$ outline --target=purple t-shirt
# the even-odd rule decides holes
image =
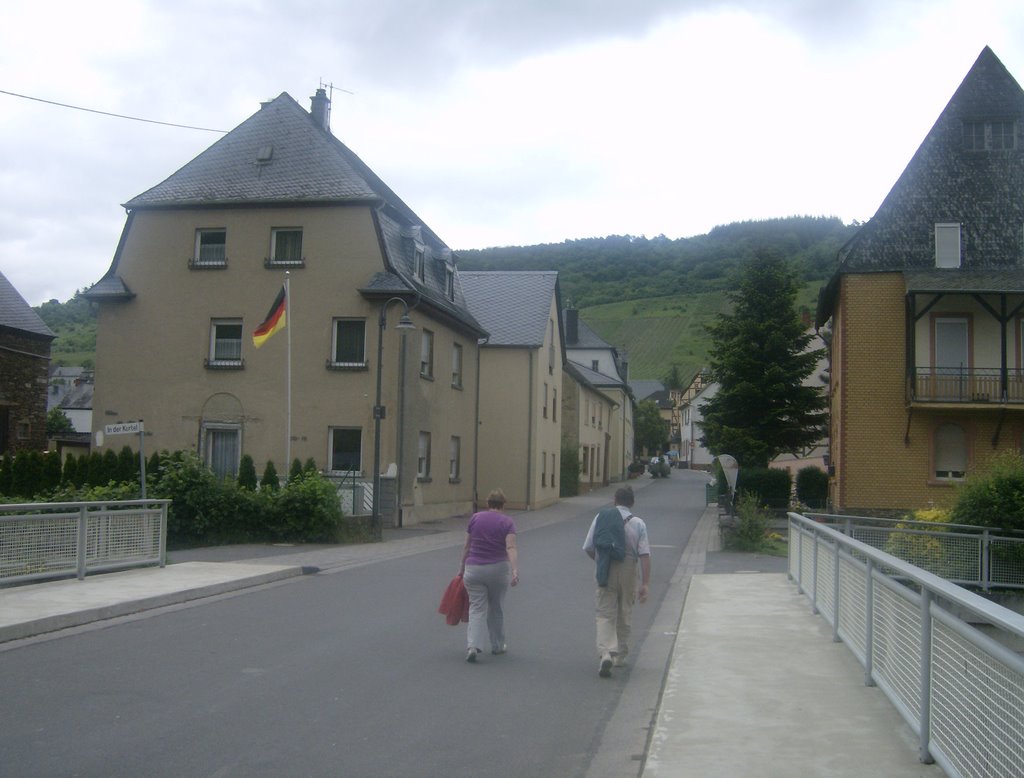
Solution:
[[[469,552],[466,558],[466,564],[477,565],[498,563],[509,559],[506,547],[506,535],[517,533],[513,519],[498,511],[488,510],[474,514],[469,521],[467,528],[470,538]]]

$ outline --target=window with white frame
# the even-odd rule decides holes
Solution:
[[[553,451],[551,454],[551,467],[550,486],[555,489],[556,486],[556,482],[557,462],[556,455]]]
[[[553,375],[553,371],[555,363],[555,328],[554,321],[549,319],[549,336],[548,359],[549,375]]]
[[[421,479],[426,479],[430,477],[431,434],[428,432],[420,431],[418,439],[417,472],[417,477]]]
[[[454,343],[452,347],[452,370],[451,385],[456,388],[462,388],[462,360],[463,350],[461,344]]]
[[[358,473],[362,471],[361,463],[362,451],[362,428],[334,427],[330,429],[330,470],[338,472]]]
[[[595,359],[591,361],[591,369],[595,372],[600,372],[599,368],[600,364],[599,360]]]
[[[196,230],[194,253],[191,264],[194,268],[224,267],[226,263],[226,230],[222,228],[213,229],[203,228]]]
[[[546,488],[547,484],[547,452],[541,451],[541,458],[542,469],[541,478],[541,486]]]
[[[449,481],[458,481],[461,473],[461,439],[457,436],[450,437],[449,456]]]
[[[237,477],[239,468],[241,447],[240,443],[241,429],[239,425],[224,423],[204,423],[202,441],[203,449],[203,462],[221,479],[232,479]]]
[[[446,296],[449,301],[454,301],[455,297],[455,289],[454,282],[455,274],[453,266],[448,263],[445,268],[445,282]]]
[[[557,389],[552,389],[552,420],[557,422],[558,402],[558,393]]]
[[[366,368],[365,342],[366,324],[365,319],[334,318],[333,323],[333,337],[331,366],[341,368]]]
[[[283,227],[271,229],[271,245],[270,264],[277,266],[283,265],[290,266],[300,266],[304,264],[302,249],[302,240],[303,236],[302,229],[297,227]]]
[[[215,319],[211,321],[209,352],[207,364],[210,367],[221,367],[236,368],[242,366],[242,319]]]
[[[434,372],[434,332],[424,329],[421,334],[420,369],[420,377],[433,378]]]
[[[935,267],[940,268],[959,268],[961,264],[961,225],[957,223],[935,223]]]
[[[937,480],[962,480],[966,474],[968,454],[966,434],[962,427],[956,424],[947,423],[939,426],[934,432],[934,475]]]
[[[542,414],[543,418],[548,418],[548,415],[549,387],[546,381],[543,385],[543,397]]]

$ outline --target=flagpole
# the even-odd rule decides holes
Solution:
[[[287,343],[287,351],[286,404],[286,450],[285,469],[287,473],[291,466],[291,332],[292,328],[291,313],[290,272],[285,270],[285,315]]]

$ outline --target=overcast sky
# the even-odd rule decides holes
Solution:
[[[99,280],[109,266],[126,216],[121,204],[166,178],[220,137],[217,133],[117,118],[50,105],[42,100],[191,127],[229,131],[258,110],[260,102],[288,91],[304,108],[321,81],[333,84],[332,130],[454,249],[533,244],[616,234],[689,237],[728,222],[798,215],[837,216],[847,222],[870,218],[985,45],[1024,83],[1024,3],[1019,0],[300,0],[150,0],[137,2],[0,0],[0,269],[32,305],[68,298]]]

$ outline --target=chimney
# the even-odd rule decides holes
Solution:
[[[330,133],[330,112],[331,102],[326,93],[325,88],[318,88],[314,96],[310,97],[311,103],[311,114],[313,119],[316,124],[326,131]]]
[[[567,308],[565,311],[565,333],[566,343],[570,344],[574,344],[578,342],[578,310],[574,308]]]

